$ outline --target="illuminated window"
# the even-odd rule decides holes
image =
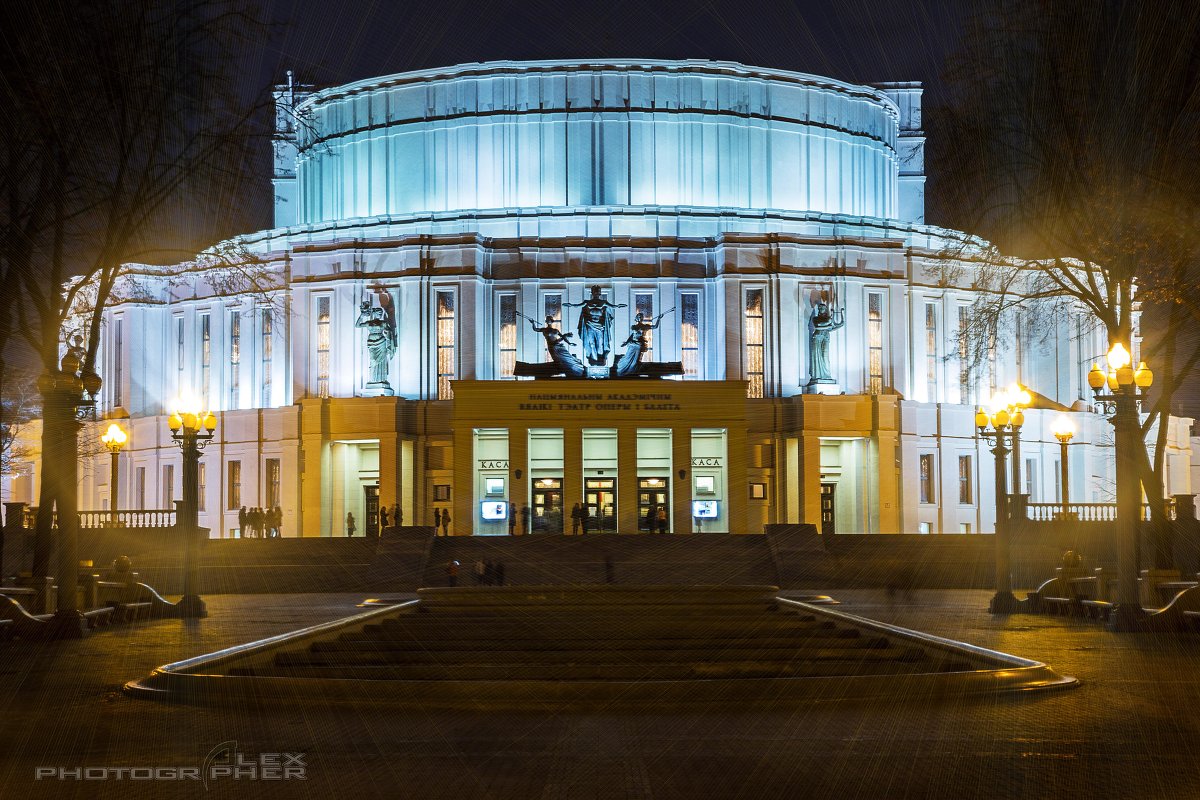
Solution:
[[[272,406],[273,339],[272,335],[273,327],[273,317],[271,308],[263,308],[261,314],[261,386],[260,407],[266,408]]]
[[[182,315],[175,316],[176,338],[176,383],[175,392],[177,396],[182,394],[184,386],[185,342],[184,319]]]
[[[318,396],[322,398],[329,398],[331,319],[331,299],[328,295],[317,298],[317,374]]]
[[[199,511],[206,511],[206,494],[207,490],[206,465],[202,460],[197,465],[197,476],[198,494],[197,503]]]
[[[634,307],[635,313],[641,313],[646,322],[651,322],[654,316],[654,295],[650,293],[635,293],[634,298]],[[654,331],[647,331],[645,335],[647,346],[642,358],[647,361],[652,361],[651,355],[653,351],[653,345],[654,341],[653,337]]]
[[[499,366],[500,378],[505,379],[514,379],[517,350],[517,296],[513,294],[504,294],[499,296],[499,330],[498,334]]]
[[[919,458],[920,492],[919,502],[923,504],[932,504],[936,502],[935,495],[935,467],[933,454],[921,454]]]
[[[959,504],[969,505],[973,503],[973,467],[971,455],[960,455],[958,458]]]
[[[146,509],[146,467],[137,467],[135,475],[135,489],[137,505],[137,509]]]
[[[114,345],[112,358],[113,366],[113,402],[116,407],[122,405],[122,377],[123,355],[123,321],[121,317],[116,317],[114,321]]]
[[[927,396],[927,402],[938,402],[938,337],[937,308],[936,303],[925,303],[925,328]]]
[[[868,386],[868,393],[877,395],[882,393],[884,384],[883,345],[884,316],[883,311],[883,294],[876,292],[868,292],[867,297]]]
[[[544,317],[551,317],[556,327],[561,330],[562,316],[562,294],[546,294],[544,297]],[[552,360],[548,349],[546,347],[543,360],[548,362]],[[543,324],[543,320],[538,320],[539,325]]]
[[[438,399],[452,399],[451,380],[455,378],[455,299],[453,291],[436,292],[437,365]]]
[[[200,319],[201,361],[201,397],[205,406],[209,407],[211,383],[210,379],[211,369],[211,337],[210,314],[201,314]]]
[[[744,297],[745,341],[745,376],[748,381],[748,397],[759,398],[764,397],[764,326],[763,289],[746,289]]]
[[[230,349],[229,408],[235,409],[239,407],[240,375],[240,313],[235,309],[230,316]]]
[[[965,306],[959,306],[957,310],[958,322],[958,331],[957,335],[958,343],[959,391],[959,403],[969,405],[972,401],[972,395],[970,381],[969,354],[967,334],[969,321],[969,309]]]
[[[240,461],[229,461],[227,464],[227,483],[228,497],[227,508],[230,510],[238,510],[242,504],[241,499],[241,465]]]
[[[1025,461],[1024,492],[1029,502],[1040,502],[1040,495],[1037,478],[1038,472],[1038,465],[1036,460],[1028,457]]]
[[[280,459],[265,459],[265,507],[270,509],[281,504],[280,488],[281,482]]]
[[[685,380],[694,380],[699,378],[698,358],[699,346],[699,295],[695,293],[685,293],[680,295],[680,324],[681,358]]]

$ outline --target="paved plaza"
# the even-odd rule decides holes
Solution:
[[[910,596],[871,591],[834,592],[853,613],[1040,660],[1081,681],[1080,688],[1025,696],[925,703],[921,699],[780,706],[778,710],[621,713],[406,712],[321,703],[257,711],[242,707],[198,708],[133,700],[120,693],[121,685],[160,664],[353,613],[361,595],[210,595],[210,619],[197,622],[161,620],[102,630],[79,642],[0,644],[0,797],[214,797],[565,798],[835,797],[840,798],[1104,797],[1179,798],[1200,796],[1200,776],[1195,751],[1200,741],[1200,636],[1116,635],[1094,623],[1047,617],[990,617],[985,612],[987,591],[922,591]],[[111,777],[118,767],[198,767],[216,744],[233,741],[242,754],[302,753],[305,781],[274,782],[222,779],[205,788],[198,782],[34,780],[37,768],[106,768]]]

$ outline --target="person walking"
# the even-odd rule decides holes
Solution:
[[[441,521],[443,536],[448,536],[449,528],[451,520],[449,509],[444,509],[442,513]]]
[[[485,565],[482,559],[477,559],[473,566],[474,577],[476,586],[482,585],[485,577]]]
[[[356,529],[356,524],[352,512],[348,512],[346,518],[346,533],[348,539],[354,536]]]
[[[453,587],[457,587],[457,582],[459,563],[456,559],[448,561],[445,569],[446,573],[448,586]]]
[[[393,525],[398,528],[403,525],[403,514],[399,504],[394,504],[392,511],[393,511],[392,516]]]
[[[281,538],[282,520],[282,512],[281,507],[277,505],[274,508],[272,516],[273,518],[273,534],[275,538]]]
[[[387,528],[389,520],[388,517],[388,511],[386,506],[381,506],[378,512],[379,530],[382,535],[383,530]]]
[[[531,510],[527,504],[523,504],[521,511],[522,527],[521,534],[527,534],[531,533],[530,523],[531,521]]]
[[[656,517],[657,525],[659,534],[666,534],[668,531],[668,517],[665,507],[659,507]]]
[[[238,515],[238,521],[240,534],[242,538],[249,538],[248,521],[248,513],[246,507],[242,506],[239,510]]]
[[[441,510],[435,507],[434,518],[434,528],[435,536],[438,535],[439,529],[441,526]]]
[[[510,536],[516,536],[517,514],[517,508],[515,504],[510,502],[507,509],[508,515],[508,531]]]
[[[572,535],[578,535],[579,533],[582,522],[582,512],[581,505],[577,502],[574,506],[571,512],[572,522]]]
[[[653,534],[655,530],[656,518],[656,507],[653,506],[648,508],[644,517],[644,526],[647,532]]]

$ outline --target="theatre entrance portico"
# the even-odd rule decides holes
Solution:
[[[572,510],[577,502],[589,511],[589,532],[635,533],[645,528],[646,498],[665,499],[670,533],[746,531],[746,383],[742,381],[550,381],[455,381],[453,419],[454,484],[468,490],[455,492],[454,509],[458,533],[507,534],[507,520],[494,518],[497,504],[509,503],[518,511],[527,504],[537,519],[529,526],[540,532],[572,534]]]

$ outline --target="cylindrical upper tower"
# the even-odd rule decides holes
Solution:
[[[803,74],[709,61],[548,61],[471,64],[369,80],[317,92],[298,103],[297,207],[286,214],[288,223],[306,224],[356,218],[508,208],[562,209],[595,206],[646,206],[769,209],[890,218],[897,217],[898,139],[902,132],[899,108],[883,91]]]

